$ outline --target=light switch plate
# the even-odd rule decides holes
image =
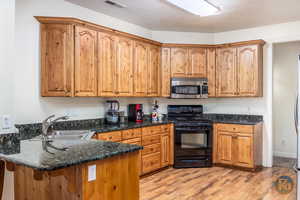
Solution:
[[[96,165],[92,165],[88,166],[88,182],[95,181],[96,179]]]
[[[12,124],[11,117],[8,115],[4,115],[2,119],[2,129],[4,130],[8,130],[12,128]]]

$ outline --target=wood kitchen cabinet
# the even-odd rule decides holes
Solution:
[[[263,62],[262,55],[262,48],[258,45],[249,45],[251,46],[246,46],[238,47],[237,50],[237,83],[238,89],[237,91],[239,96],[262,96],[262,91],[263,93],[262,87],[263,65],[262,60]]]
[[[221,164],[225,165],[230,166],[240,167],[248,169],[255,170],[262,166],[262,123],[259,123],[255,125],[248,125],[226,124],[214,124],[214,135],[213,158],[213,162],[216,164]]]
[[[64,97],[73,96],[74,56],[73,52],[74,50],[74,43],[71,41],[74,41],[74,30],[72,25],[58,24],[42,24],[41,27],[41,85],[41,96],[60,96]]]
[[[204,78],[202,77],[207,77],[207,50],[204,48],[189,48],[188,53],[189,58],[189,62],[187,70],[187,74],[189,77],[193,77],[200,78],[198,77]]]
[[[93,30],[80,26],[76,26],[75,29],[75,96],[97,96],[97,79],[98,81],[97,64],[97,32]]]
[[[216,69],[217,81],[217,89],[216,87],[217,96],[222,97],[229,97],[236,96],[237,94],[237,75],[236,70],[237,72],[236,63],[236,48],[232,48],[230,47],[228,48],[221,48],[217,50],[217,65]]]
[[[133,94],[133,40],[122,37],[118,37],[116,48],[117,49],[116,56],[117,63],[116,66],[116,79],[117,87],[116,92],[118,96],[132,96]]]
[[[174,164],[174,128],[173,124],[168,124],[166,125],[160,125],[141,128],[131,129],[126,130],[103,133],[98,133],[95,138],[101,140],[117,142],[125,143],[130,144],[141,145],[145,148],[140,152],[139,159],[140,175],[144,175]]]
[[[164,97],[168,97],[170,96],[171,80],[171,49],[169,48],[162,48],[161,59],[161,96]]]
[[[208,96],[211,97],[216,97],[216,49],[214,48],[208,48],[207,51],[207,70],[208,88]]]
[[[116,80],[116,45],[117,37],[114,35],[106,33],[99,32],[98,35],[98,96],[116,96],[116,91],[117,87]]]
[[[188,50],[187,48],[171,48],[171,77],[185,77],[187,76],[188,64],[189,63]]]
[[[144,97],[147,96],[148,92],[147,84],[148,74],[148,68],[149,64],[148,60],[149,54],[148,56],[149,50],[149,45],[145,43],[141,42],[135,42],[134,51],[134,72],[133,70],[134,76],[134,86],[133,88],[134,96],[140,96]]]
[[[160,90],[160,76],[159,78],[160,72],[160,47],[152,45],[150,45],[149,47],[149,51],[148,71],[148,78],[143,81],[148,80],[147,83],[147,96],[159,96]]]
[[[257,44],[255,45],[251,45],[235,47],[221,48],[217,50],[217,63],[216,74],[217,78],[216,97],[258,97],[263,95],[263,87],[262,78],[263,74],[262,61],[262,45]]]

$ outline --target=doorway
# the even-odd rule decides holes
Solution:
[[[273,166],[292,168],[296,164],[297,150],[297,138],[295,128],[294,117],[294,113],[297,90],[298,70],[298,57],[300,54],[300,41],[298,42],[291,42],[274,44],[273,49]]]

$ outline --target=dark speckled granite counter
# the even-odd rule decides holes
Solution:
[[[255,125],[259,123],[263,122],[263,116],[259,115],[247,115],[229,114],[216,114],[211,113],[207,114],[204,114],[199,118],[211,120],[214,123],[223,123],[232,124],[251,125]]]
[[[106,141],[92,140],[57,140],[51,144],[56,147],[61,148],[67,148],[67,151],[56,150],[48,147],[50,153],[46,152],[42,147],[42,141],[33,139],[31,140],[21,140],[20,153],[8,155],[0,154],[0,158],[14,163],[24,165],[28,167],[43,171],[54,170],[92,161],[99,160],[122,154],[136,151],[142,149],[141,146],[125,144],[110,142]]]

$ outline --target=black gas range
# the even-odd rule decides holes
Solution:
[[[201,116],[203,113],[203,105],[168,105],[168,120],[172,121],[175,125],[174,158],[174,168],[185,168],[208,167],[212,167],[212,149],[213,139],[212,122],[208,120],[201,118]]]

